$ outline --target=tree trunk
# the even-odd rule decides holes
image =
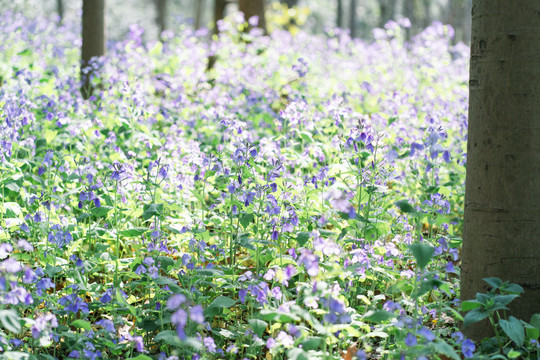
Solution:
[[[297,5],[299,0],[282,0],[281,2],[286,4],[288,8],[291,8]]]
[[[245,19],[247,21],[254,16],[258,16],[258,27],[264,30],[265,34],[267,32],[265,14],[265,0],[238,0],[238,6],[240,11],[244,13]]]
[[[471,38],[471,18],[472,0],[466,0],[464,19],[463,31],[463,35],[464,41],[466,44],[470,44]]]
[[[64,5],[63,0],[58,0],[56,1],[57,5],[57,12],[60,20],[59,23],[62,23],[64,16]]]
[[[350,25],[350,32],[351,38],[355,38],[356,36],[356,16],[357,4],[357,0],[351,0],[350,3],[350,19],[349,17]]]
[[[91,78],[95,70],[90,65],[91,58],[105,55],[105,0],[83,0],[82,23],[82,47],[81,70],[81,78],[82,82],[81,93],[85,99],[89,98],[93,93],[93,89],[91,83]]]
[[[217,35],[219,32],[218,22],[224,18],[225,10],[227,4],[227,0],[215,0],[214,13],[214,29],[213,33]]]
[[[403,9],[404,16],[410,20],[411,25],[406,31],[406,35],[408,40],[410,40],[415,32],[418,24],[416,13],[416,5],[415,7],[416,0],[404,0]]]
[[[343,20],[343,0],[337,0],[337,6],[336,23],[338,28],[342,28],[344,27]]]
[[[532,313],[540,313],[540,87],[540,34],[538,30],[538,0],[509,1],[505,0],[473,0],[472,11],[472,36],[469,86],[470,90],[467,168],[462,260],[461,300],[474,299],[477,292],[486,292],[486,285],[482,278],[495,277],[521,285],[525,291],[519,299],[510,304],[511,315],[529,322]],[[490,327],[485,323],[465,329],[465,334],[475,340],[479,340],[486,336]]]
[[[167,0],[154,0],[156,11],[156,24],[159,30],[159,37],[167,28]]]
[[[197,30],[201,28],[203,14],[204,4],[204,0],[195,0],[195,11],[194,26],[195,30]]]
[[[394,18],[397,0],[379,0],[380,16],[379,26],[382,28],[386,23]]]

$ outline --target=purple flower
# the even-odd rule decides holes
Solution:
[[[217,349],[216,345],[213,338],[209,337],[205,337],[203,340],[203,343],[207,350],[211,353],[216,353]]]
[[[195,322],[200,324],[204,323],[204,318],[203,309],[201,305],[196,305],[190,309],[190,314],[189,316],[191,320]]]
[[[11,258],[8,258],[1,263],[0,269],[2,269],[5,271],[12,273],[16,273],[22,270],[23,269],[21,265],[18,261]]]
[[[476,347],[473,341],[469,339],[465,339],[467,340],[464,340],[461,346],[461,349],[463,354],[465,358],[469,358],[473,357],[474,352],[476,349]]]
[[[267,339],[266,346],[269,349],[271,349],[277,345],[277,343],[275,339],[271,337],[270,337]]]
[[[96,322],[96,325],[102,326],[107,332],[115,332],[114,322],[108,319],[103,319]]]
[[[417,340],[415,335],[411,333],[408,333],[405,339],[405,342],[406,346],[411,347],[415,346],[417,344]]]
[[[302,252],[298,260],[298,263],[304,265],[307,271],[308,275],[313,276],[313,277],[318,275],[319,270],[318,261],[318,257],[316,256],[310,251],[306,249],[301,249]]]
[[[246,298],[246,296],[248,292],[246,289],[240,289],[238,292],[239,298],[242,304],[245,304]]]
[[[142,336],[135,336],[132,341],[133,341],[134,344],[136,349],[138,352],[142,352],[144,351],[144,347],[143,340]]]
[[[435,340],[436,336],[428,329],[426,327],[422,327],[418,332],[419,335],[423,336],[426,340],[430,342],[434,340]]]
[[[9,255],[13,250],[13,248],[11,244],[5,243],[1,243],[0,246],[0,259],[4,259],[9,256]]]
[[[174,310],[181,306],[186,300],[186,296],[182,294],[175,294],[169,298],[167,302],[167,309],[172,310]]]

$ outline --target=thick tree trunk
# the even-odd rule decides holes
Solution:
[[[257,16],[259,20],[257,26],[264,30],[265,34],[267,31],[265,15],[265,0],[238,0],[239,11],[243,12],[247,22],[252,16]]]
[[[350,3],[350,14],[349,20],[350,24],[350,33],[352,38],[356,38],[356,29],[357,27],[356,20],[357,0],[351,0]]]
[[[204,0],[195,0],[195,7],[194,26],[195,30],[196,30],[200,29],[202,25],[202,21],[204,6]]]
[[[397,1],[398,0],[379,0],[380,17],[379,26],[382,27],[389,21],[393,19],[395,14],[395,9]]]
[[[337,7],[336,20],[336,24],[338,28],[344,28],[343,17],[343,0],[337,0]]]
[[[461,300],[474,299],[476,293],[486,291],[486,285],[481,279],[488,277],[495,277],[521,285],[525,291],[521,298],[510,304],[511,314],[526,321],[530,320],[532,314],[540,312],[540,81],[540,33],[538,29],[538,0],[509,1],[505,0],[474,0],[472,9],[472,34],[470,76],[470,94],[467,167],[462,262]],[[490,327],[486,324],[465,329],[466,334],[477,341],[487,334]]]
[[[82,47],[81,70],[81,81],[82,79],[81,91],[83,98],[87,99],[91,96],[94,90],[91,85],[91,78],[95,71],[89,66],[91,58],[105,55],[105,0],[83,0],[82,29]]]
[[[63,0],[58,0],[56,1],[57,5],[57,11],[60,21],[60,23],[62,23],[64,16],[64,5]]]
[[[159,34],[161,37],[161,33],[167,29],[167,0],[154,0],[156,11],[156,24],[159,30]]]

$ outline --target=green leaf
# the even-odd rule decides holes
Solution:
[[[306,244],[310,237],[310,233],[308,232],[299,232],[296,238],[296,242],[297,241],[299,247],[302,247]]]
[[[287,351],[287,358],[291,360],[314,360],[318,358],[315,358],[310,354],[306,352],[302,349],[296,348],[292,348]]]
[[[419,267],[423,270],[427,265],[430,261],[432,257],[434,252],[434,248],[430,245],[418,243],[416,243],[408,246],[416,260]]]
[[[469,326],[470,324],[478,322],[482,320],[483,320],[489,316],[489,312],[482,308],[476,308],[469,312],[464,316],[463,327],[465,328]]]
[[[163,210],[163,204],[145,204],[143,208],[143,212],[142,216],[144,220],[147,220],[154,216],[159,216],[162,214]]]
[[[20,215],[22,211],[21,208],[18,203],[10,202],[5,202],[4,205],[5,213],[5,217],[10,218],[16,218]]]
[[[439,341],[441,342],[435,342],[431,344],[431,345],[438,354],[441,354],[449,358],[457,360],[460,360],[461,358],[452,347],[452,346],[447,343],[443,341]]]
[[[520,294],[524,292],[524,290],[520,285],[513,283],[503,286],[504,290],[511,293],[515,293]]]
[[[134,228],[123,230],[119,232],[120,235],[126,237],[137,237],[143,234],[149,230],[148,228],[141,227],[137,227],[135,228]]]
[[[254,214],[245,214],[241,216],[240,221],[241,225],[245,228],[247,228],[253,220],[254,218]]]
[[[522,323],[516,317],[510,316],[508,320],[501,319],[499,323],[501,327],[511,340],[515,342],[518,346],[522,346],[524,342],[525,338],[524,327]]]
[[[262,320],[258,319],[249,319],[248,322],[251,328],[256,335],[262,338],[263,334],[266,329],[268,325],[268,323]]]
[[[509,359],[515,359],[521,357],[522,353],[513,349],[509,351],[507,355]]]
[[[408,201],[409,200],[399,200],[394,203],[400,210],[401,212],[406,213],[412,213],[416,212],[414,208]]]
[[[139,354],[139,355],[135,357],[128,358],[125,360],[152,360],[152,358],[148,356],[143,354]]]
[[[461,303],[461,310],[464,312],[470,311],[470,310],[481,307],[483,305],[478,302],[479,301],[473,300],[469,300]]]
[[[419,288],[412,296],[416,298],[421,296],[434,289],[437,287],[440,287],[443,283],[444,282],[438,279],[428,279],[430,280],[422,281],[420,284]]]
[[[91,323],[87,321],[78,319],[72,322],[71,325],[72,326],[79,329],[84,329],[89,331],[92,330]]]
[[[499,305],[503,305],[503,306],[507,305],[515,299],[519,297],[519,295],[515,294],[512,294],[508,295],[495,295],[493,298],[494,302]]]
[[[106,216],[108,212],[110,212],[113,208],[114,207],[106,206],[102,206],[97,208],[95,207],[89,210],[94,216],[98,217],[102,217]]]
[[[20,318],[18,315],[15,311],[10,309],[11,310],[0,310],[0,321],[5,329],[9,331],[14,333],[18,333],[21,331],[22,327],[20,322]]]
[[[489,284],[493,289],[497,289],[503,285],[503,281],[498,278],[494,277],[490,277],[492,278],[484,278],[483,280]]]
[[[313,350],[318,350],[322,342],[322,339],[319,337],[307,337],[302,343],[303,349],[308,350],[306,351]]]
[[[212,307],[227,308],[232,307],[236,302],[236,301],[230,298],[224,296],[220,296],[216,298],[208,307]]]
[[[396,314],[386,311],[382,310],[379,310],[375,311],[368,311],[365,315],[363,320],[368,321],[374,323],[381,323],[385,321],[387,321],[397,316],[396,315]]]
[[[180,339],[177,335],[175,331],[170,330],[166,330],[157,334],[154,339],[156,341],[162,341],[166,343],[175,347],[180,347],[182,346],[182,342]]]
[[[530,324],[536,328],[536,329],[540,330],[540,314],[533,314],[530,321]]]

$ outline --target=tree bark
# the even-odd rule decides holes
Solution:
[[[485,292],[487,287],[482,278],[493,277],[521,285],[525,291],[519,299],[510,304],[511,315],[529,322],[532,314],[540,312],[540,92],[540,34],[538,30],[538,0],[509,1],[505,0],[474,0],[472,7],[472,35],[469,89],[470,87],[466,189],[462,257],[461,300],[474,299],[477,292]],[[464,329],[467,336],[477,341],[489,335],[490,326],[485,323]]]
[[[62,23],[64,16],[64,5],[63,0],[58,0],[56,1],[57,5],[57,12],[60,20],[59,23]]]
[[[195,9],[194,26],[195,30],[197,30],[201,28],[203,14],[204,4],[204,0],[195,0]]]
[[[382,29],[386,23],[394,18],[397,0],[379,0],[380,18],[379,25]]]
[[[92,75],[95,75],[95,69],[90,66],[91,64],[90,60],[94,57],[104,56],[105,52],[105,0],[83,0],[82,25],[82,46],[81,69],[81,81],[82,79],[81,91],[83,98],[88,99],[92,94],[94,89],[92,88],[91,81]]]
[[[343,0],[337,0],[337,4],[336,23],[338,28],[342,28],[344,27],[343,20]]]
[[[238,0],[239,11],[243,12],[247,22],[252,16],[258,16],[258,23],[257,27],[262,28],[266,34],[267,31],[265,15],[265,0]]]
[[[357,0],[351,0],[350,3],[350,15],[349,19],[350,23],[350,32],[351,38],[355,38],[356,36],[356,29],[357,27],[356,20]]]
[[[154,0],[154,2],[156,10],[156,24],[159,30],[159,37],[167,28],[167,0]]]
[[[216,36],[219,32],[218,22],[224,18],[225,10],[227,4],[227,0],[215,0],[214,11],[214,27],[213,32]]]

